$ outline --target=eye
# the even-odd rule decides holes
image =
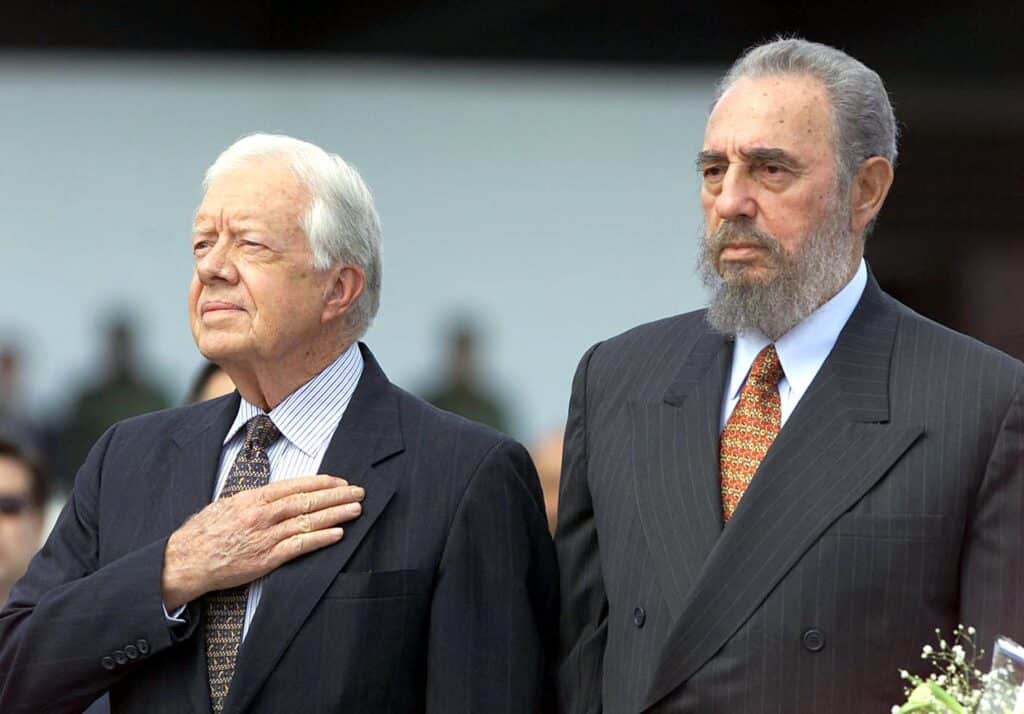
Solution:
[[[789,169],[781,164],[773,163],[766,163],[754,168],[767,177],[781,177],[790,173]]]
[[[193,252],[195,256],[199,257],[208,252],[212,245],[211,241],[203,239],[193,241]]]
[[[705,181],[715,181],[721,179],[725,172],[725,168],[720,165],[707,165],[702,168],[702,175]]]

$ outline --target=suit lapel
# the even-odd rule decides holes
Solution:
[[[224,438],[237,413],[240,397],[235,393],[197,408],[207,408],[200,417],[191,419],[171,433],[171,441],[177,446],[177,453],[169,460],[170,470],[166,497],[159,502],[167,504],[164,516],[166,521],[161,531],[172,532],[191,516],[209,504],[212,498]],[[193,635],[177,646],[182,649],[171,674],[181,680],[180,688],[186,691],[192,710],[196,712],[211,712],[205,651],[205,641],[200,628]],[[197,607],[190,612],[190,617],[200,617]]]
[[[924,431],[921,426],[889,424],[888,385],[889,366],[899,315],[871,277],[865,292],[831,353],[772,446],[709,557],[663,647],[644,707],[652,706],[693,675],[738,630],[803,554],[839,516],[851,508]]]
[[[674,619],[678,617],[704,563],[722,530],[722,515],[718,479],[719,426],[723,391],[732,353],[731,344],[725,337],[708,329],[697,341],[663,400],[655,403],[631,403],[632,445],[632,468],[634,487],[641,523],[659,581]]]
[[[225,712],[242,712],[248,708],[299,629],[308,617],[331,582],[343,568],[392,497],[396,485],[382,471],[372,469],[374,465],[403,449],[397,395],[368,349],[360,344],[365,362],[363,374],[349,406],[325,453],[319,472],[343,477],[366,490],[362,514],[346,526],[344,537],[339,543],[289,562],[271,573],[265,581],[260,605],[238,656],[235,673],[225,705]]]

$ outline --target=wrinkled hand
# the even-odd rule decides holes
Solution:
[[[361,513],[362,488],[350,485],[343,479],[325,475],[315,475],[285,480],[216,500],[185,522],[169,539],[165,551],[162,584],[164,604],[170,612],[210,591],[221,590],[251,582],[298,556],[338,542],[344,536],[340,524],[351,521]]]

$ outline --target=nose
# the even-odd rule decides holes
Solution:
[[[714,207],[715,212],[720,219],[725,221],[743,217],[748,218],[755,218],[757,211],[757,205],[749,178],[736,166],[730,166],[725,175],[718,194],[715,198]]]
[[[237,278],[237,271],[231,257],[229,237],[221,235],[206,253],[196,259],[196,273],[200,281],[204,284],[208,284],[218,281],[234,282]]]

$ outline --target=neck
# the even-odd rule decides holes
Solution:
[[[0,607],[2,607],[6,602],[9,596],[10,590],[12,583],[0,583]]]
[[[252,404],[267,412],[272,410],[291,394],[325,369],[351,346],[351,340],[342,344],[318,349],[309,347],[294,354],[270,359],[262,359],[242,364],[221,364],[231,378],[242,397]]]

